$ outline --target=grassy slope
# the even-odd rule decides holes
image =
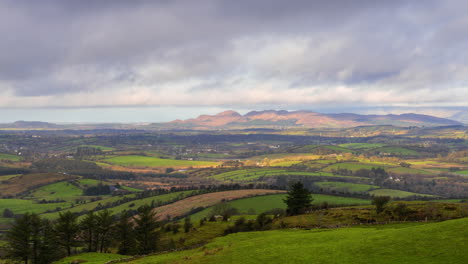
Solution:
[[[250,211],[254,210],[256,215],[266,211],[276,208],[281,208],[285,209],[287,207],[283,201],[287,194],[277,194],[275,195],[268,195],[256,197],[245,198],[232,201],[228,202],[229,204],[238,209],[241,214],[246,214]],[[317,194],[313,194],[313,204],[319,204],[323,202],[327,202],[330,204],[341,204],[345,205],[356,204],[370,204],[370,201],[362,199]],[[198,220],[209,215],[212,209],[212,207],[203,210],[191,216],[192,220]]]
[[[70,206],[70,203],[54,203],[40,204],[35,202],[31,200],[13,199],[0,199],[0,212],[7,208],[11,210],[16,214],[22,214],[27,212],[36,213],[41,213],[45,211],[54,209],[58,207],[65,208]]]
[[[322,188],[327,189],[339,191],[356,192],[366,192],[373,189],[377,189],[381,187],[375,185],[359,184],[343,182],[315,182],[314,184]]]
[[[220,164],[216,162],[194,161],[183,160],[163,159],[159,159],[161,158],[142,156],[130,155],[128,156],[119,156],[106,159],[104,161],[114,164],[123,166],[152,167],[178,167],[201,166],[214,166]]]
[[[468,241],[468,218],[443,222],[417,225],[409,224],[386,226],[377,226],[362,228],[323,229],[309,231],[305,230],[286,230],[259,232],[239,233],[216,239],[202,248],[148,257],[130,262],[135,264],[178,263],[289,263],[320,263],[325,264],[338,263],[342,264],[353,263],[375,263],[386,264],[423,263],[427,264],[444,263],[459,264],[466,263],[467,256],[466,245]]]
[[[30,196],[39,199],[53,200],[56,199],[63,199],[77,197],[81,196],[83,193],[82,189],[66,181],[61,181],[63,182],[59,182],[43,186],[36,189],[32,192]]]
[[[348,176],[344,176],[334,175],[328,172],[294,172],[288,171],[284,169],[264,168],[256,168],[254,169],[243,169],[232,171],[227,172],[210,176],[210,178],[223,181],[255,181],[262,177],[271,177],[283,175],[307,176],[316,177],[321,177],[330,176],[339,178],[343,178],[364,179],[360,177]]]
[[[388,196],[392,197],[403,198],[411,196],[416,196],[414,195],[420,196],[424,196],[433,197],[434,195],[421,194],[417,193],[403,191],[399,190],[387,189],[377,189],[379,190],[375,190],[368,192],[372,195],[377,196]]]

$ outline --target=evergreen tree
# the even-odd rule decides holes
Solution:
[[[141,254],[145,254],[155,251],[159,237],[157,231],[155,230],[158,226],[158,222],[156,221],[155,214],[151,206],[146,205],[139,208],[137,216],[134,219],[136,224],[135,231],[138,253]]]
[[[63,257],[65,254],[59,248],[59,243],[53,226],[51,222],[47,219],[43,219],[41,226],[41,235],[42,239],[41,243],[39,247],[39,252],[37,260],[37,264],[48,264]]]
[[[111,238],[112,232],[111,234],[111,229],[113,225],[114,220],[112,216],[110,211],[107,209],[104,210],[99,212],[96,217],[97,229],[99,248],[99,250],[101,253],[105,251],[109,245]]]
[[[311,194],[304,186],[301,182],[296,182],[291,185],[286,198],[283,200],[287,206],[287,211],[288,215],[296,215],[305,213],[311,206],[312,198]]]
[[[31,248],[30,246],[31,228],[30,222],[31,214],[27,213],[22,216],[16,219],[15,220],[12,226],[8,231],[6,235],[6,239],[9,243],[9,247],[8,252],[11,257],[22,260],[26,264],[30,258]]]
[[[9,252],[10,256],[21,260],[25,263],[42,264],[48,264],[62,257],[60,250],[57,250],[58,244],[55,232],[54,232],[52,224],[47,220],[43,220],[37,215],[28,213],[14,221],[12,228],[7,233],[6,238],[9,244]]]
[[[185,233],[188,233],[192,227],[194,225],[191,222],[191,221],[190,217],[186,217],[184,220],[184,229]]]
[[[136,244],[132,221],[130,221],[130,216],[128,212],[124,210],[120,215],[119,221],[116,225],[115,231],[116,231],[115,235],[119,243],[118,249],[118,253],[124,255],[130,255],[135,253],[135,248]]]
[[[77,216],[71,212],[69,211],[60,214],[56,224],[56,228],[57,234],[60,244],[67,252],[67,256],[71,256],[71,248],[77,246],[77,242],[78,242],[76,238],[79,230],[79,226],[77,222]]]
[[[89,211],[84,217],[80,223],[80,228],[82,232],[82,237],[87,247],[88,252],[94,252],[97,247],[97,228],[96,217],[93,211]]]

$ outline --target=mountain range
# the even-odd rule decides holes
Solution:
[[[224,129],[241,129],[264,128],[282,129],[283,128],[347,128],[361,126],[384,125],[390,125],[402,127],[416,126],[419,127],[456,126],[463,125],[461,122],[449,119],[426,115],[410,113],[395,115],[397,114],[377,115],[364,115],[351,113],[327,114],[303,110],[299,111],[274,110],[256,111],[249,112],[243,115],[232,110],[228,110],[214,115],[201,115],[196,118],[184,120],[176,120],[164,123],[140,124],[119,124],[115,123],[101,124],[69,124],[63,125],[51,123],[35,121],[17,121],[13,123],[4,124],[0,124],[0,129],[31,130],[43,129],[48,130],[55,130],[72,129],[79,130],[102,129],[140,129],[144,130],[159,129],[188,129],[201,130]]]
[[[201,115],[196,118],[184,120],[177,120],[161,125],[177,128],[195,128],[199,129],[220,128],[233,128],[274,127],[294,127],[317,128],[344,128],[360,126],[381,125],[408,126],[444,126],[463,125],[460,122],[448,119],[425,115],[408,113],[397,115],[393,114],[383,115],[363,115],[350,113],[332,114],[326,114],[309,111],[294,111],[278,110],[252,111],[244,115],[234,111],[230,110],[214,115]]]

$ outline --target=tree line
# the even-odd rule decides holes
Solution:
[[[38,214],[28,213],[16,219],[12,226],[6,233],[6,239],[9,245],[8,252],[10,257],[21,261],[26,264],[47,264],[59,259],[77,252],[77,248],[86,252],[108,252],[110,247],[117,247],[118,253],[124,255],[145,254],[155,251],[158,245],[159,235],[157,229],[160,225],[151,206],[143,206],[138,209],[138,213],[132,217],[124,210],[117,218],[107,209],[97,213],[89,212],[80,221],[75,213],[68,212],[60,213],[56,222],[41,218]]]

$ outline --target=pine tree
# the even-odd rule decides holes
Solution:
[[[6,239],[9,244],[9,248],[8,252],[11,257],[19,259],[23,261],[27,264],[30,258],[31,248],[30,243],[31,231],[31,227],[30,222],[31,214],[27,213],[24,215],[16,219],[15,220],[12,226],[8,231],[6,235]]]
[[[135,231],[138,253],[141,254],[146,254],[156,250],[157,243],[159,238],[157,231],[155,230],[159,225],[155,218],[155,214],[152,207],[147,205],[139,208],[139,213],[134,219],[136,224]]]
[[[136,244],[134,231],[133,228],[133,224],[130,220],[130,215],[125,210],[120,214],[119,221],[116,225],[115,232],[115,236],[119,243],[118,249],[118,253],[124,255],[130,255],[135,253],[135,248]]]
[[[311,206],[312,198],[311,194],[304,186],[301,182],[297,182],[292,184],[286,198],[283,200],[287,206],[287,211],[288,215],[296,215],[305,213]]]
[[[58,239],[59,237],[60,244],[67,252],[67,256],[71,256],[71,248],[77,246],[77,242],[78,242],[76,238],[79,230],[79,226],[77,222],[77,216],[71,212],[69,211],[64,213],[60,213],[57,221],[56,228]]]
[[[80,228],[82,232],[82,236],[87,246],[87,248],[88,252],[92,252],[95,251],[97,242],[97,230],[96,216],[95,216],[93,211],[90,211],[85,215],[80,223]]]
[[[107,209],[104,210],[99,212],[96,217],[97,229],[98,236],[99,240],[99,250],[101,253],[105,251],[109,245],[111,238],[111,229],[113,225],[114,219],[111,214],[111,212]]]
[[[59,243],[53,226],[51,222],[47,219],[43,219],[41,225],[41,235],[42,239],[41,243],[39,247],[39,252],[37,260],[37,264],[48,264],[65,256],[63,251],[59,249]]]
[[[184,220],[184,229],[185,233],[188,233],[192,227],[194,225],[191,222],[191,221],[190,217],[186,217]]]

